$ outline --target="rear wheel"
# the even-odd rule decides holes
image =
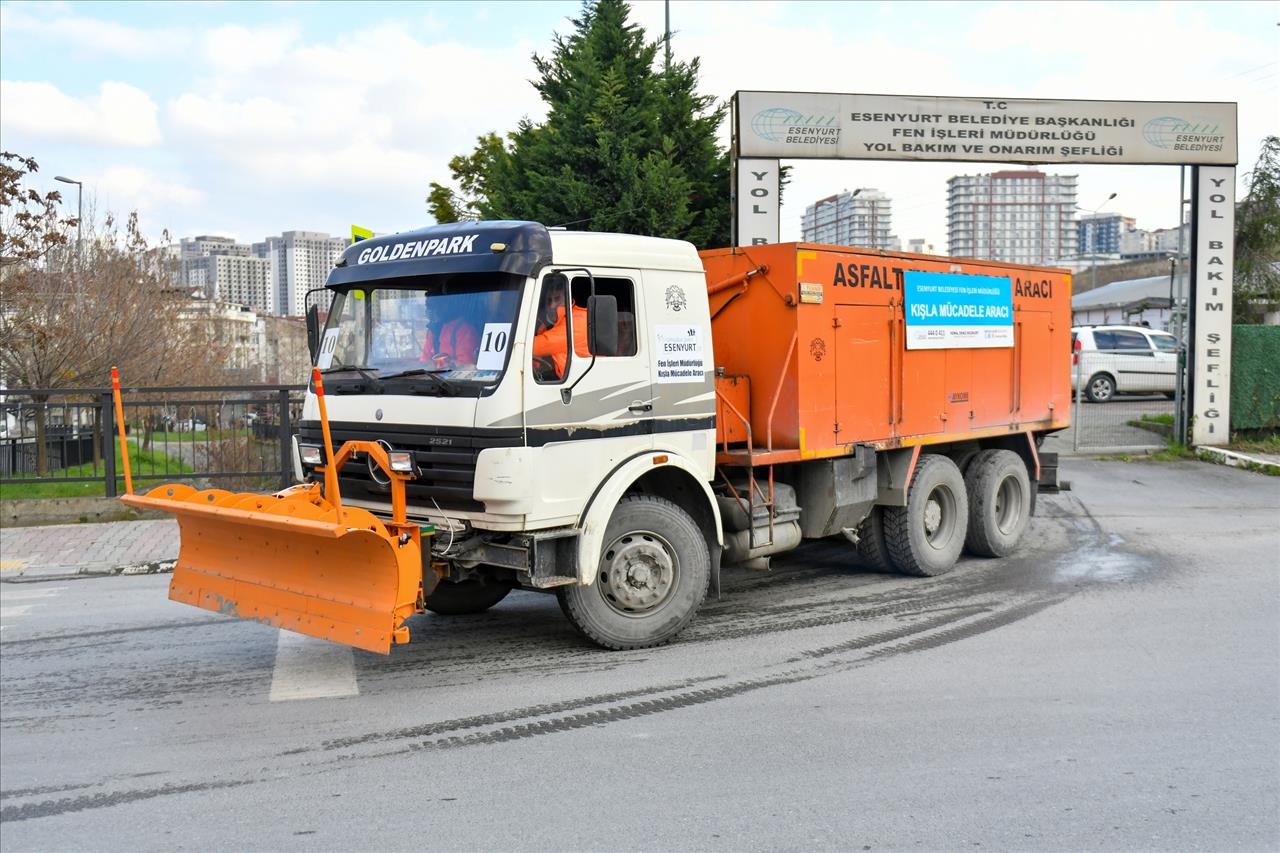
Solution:
[[[1095,403],[1103,403],[1112,399],[1115,394],[1115,381],[1109,374],[1099,373],[1090,378],[1085,388],[1085,393],[1088,400]]]
[[[874,506],[869,513],[855,529],[856,538],[855,549],[859,563],[869,569],[880,572],[893,572],[895,569],[885,541],[883,525],[883,509],[879,506]]]
[[[513,588],[511,584],[496,582],[488,582],[479,578],[472,578],[458,582],[440,581],[425,600],[425,606],[427,610],[440,615],[465,615],[484,612],[504,599]]]
[[[1006,556],[1015,550],[1028,525],[1031,513],[1031,486],[1026,466],[1018,454],[1005,450],[990,450],[979,453],[964,476],[969,506],[968,523],[965,545],[969,552],[980,556],[999,557]]]
[[[668,643],[691,621],[705,597],[710,575],[710,558],[706,541],[693,519],[676,504],[657,496],[635,495],[623,499],[615,509],[606,528],[596,581],[590,586],[561,587],[557,592],[562,610],[576,629],[593,642],[608,649],[637,649]]]
[[[921,455],[908,491],[907,506],[885,508],[883,519],[885,540],[894,564],[899,571],[909,575],[930,576],[942,574],[952,569],[964,544],[969,510],[964,480],[956,464],[949,457],[933,454]]]

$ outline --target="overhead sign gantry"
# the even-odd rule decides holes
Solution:
[[[732,100],[733,215],[735,246],[779,242],[778,183],[781,159],[901,160],[1046,164],[1159,164],[1192,166],[1189,381],[1192,444],[1216,444],[1229,440],[1229,414],[1233,252],[1237,147],[1237,104],[1227,102],[1105,101],[741,91]]]

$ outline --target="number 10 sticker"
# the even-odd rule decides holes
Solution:
[[[499,371],[503,369],[505,363],[506,353],[510,340],[511,323],[486,323],[481,338],[481,343],[476,365],[477,370]]]

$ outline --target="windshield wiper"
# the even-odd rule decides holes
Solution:
[[[442,394],[450,396],[456,394],[457,390],[449,381],[437,375],[449,371],[453,368],[430,369],[422,368],[417,368],[381,376],[382,381],[390,380],[422,377],[431,381],[433,389]]]
[[[320,371],[323,374],[346,371],[352,371],[357,373],[365,380],[369,383],[371,389],[376,393],[382,393],[382,386],[376,373],[372,367],[365,365],[337,365]]]
[[[389,374],[379,375],[379,379],[386,380],[403,378],[422,375],[435,374],[447,372],[450,368],[440,369],[417,368]]]

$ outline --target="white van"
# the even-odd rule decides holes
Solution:
[[[1117,394],[1146,393],[1162,393],[1172,399],[1174,395],[1177,363],[1177,339],[1171,334],[1144,327],[1120,325],[1099,325],[1072,327],[1073,364],[1072,369],[1072,387],[1083,390],[1087,400],[1097,403],[1107,402]]]

